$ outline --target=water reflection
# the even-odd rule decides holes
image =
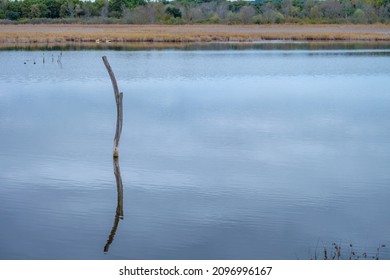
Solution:
[[[390,71],[390,53],[372,56],[382,50],[344,51],[197,51],[103,52],[99,51],[63,52],[62,69],[55,63],[60,51],[46,53],[45,67],[42,63],[42,52],[0,51],[0,217],[2,228],[7,229],[0,232],[0,259],[307,259],[313,257],[317,240],[321,241],[317,257],[327,245],[329,258],[333,241],[348,255],[351,242],[357,254],[375,255],[379,243],[388,246],[380,250],[380,259],[390,259],[390,223],[386,223],[390,209],[390,93],[388,86]],[[124,122],[132,129],[124,129],[120,163],[127,169],[121,179],[117,175],[118,205],[112,169],[119,175],[119,168],[111,165],[113,124],[116,118],[110,84],[101,61],[101,55],[107,55],[118,73],[117,79],[126,95]],[[133,186],[131,196],[122,201],[122,183],[128,187]],[[126,221],[120,221],[125,202],[127,213]],[[46,57],[54,53],[54,63]],[[31,62],[37,57],[37,66]]]
[[[119,224],[119,220],[122,220],[124,215],[123,212],[123,189],[122,178],[121,178],[119,162],[118,158],[113,158],[113,163],[115,179],[116,179],[117,191],[117,206],[113,225],[110,234],[106,243],[104,247],[104,252],[108,252],[109,248],[113,241]]]
[[[266,40],[259,40],[261,41],[243,42],[200,42],[195,43],[161,42],[153,42],[112,43],[103,45],[95,43],[72,44],[66,43],[47,44],[35,43],[29,44],[1,43],[0,50],[17,50],[36,51],[40,50],[47,51],[66,51],[95,50],[135,51],[150,50],[165,50],[169,49],[194,51],[195,50],[347,50],[378,49],[389,49],[390,45],[388,41],[347,41],[343,42],[325,41],[298,41]]]

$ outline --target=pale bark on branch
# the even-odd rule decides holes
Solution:
[[[117,109],[117,117],[116,130],[114,140],[113,158],[114,157],[118,157],[119,155],[118,149],[120,137],[121,136],[123,119],[123,104],[122,106],[123,93],[119,91],[116,79],[111,67],[106,56],[103,56],[102,58],[111,80],[114,92]]]

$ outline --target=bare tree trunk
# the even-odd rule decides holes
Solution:
[[[118,151],[119,142],[122,130],[123,114],[123,104],[122,106],[123,93],[119,91],[115,76],[113,72],[106,56],[103,56],[102,58],[106,68],[110,76],[113,87],[116,102],[117,108],[117,116],[116,131],[114,139],[113,157],[116,158],[119,156]]]

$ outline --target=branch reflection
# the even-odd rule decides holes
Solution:
[[[104,247],[104,252],[108,252],[110,246],[113,241],[118,227],[119,221],[121,219],[123,219],[123,187],[122,180],[120,172],[119,162],[118,158],[113,158],[114,174],[116,179],[117,189],[117,205],[115,217],[113,226],[107,241]]]

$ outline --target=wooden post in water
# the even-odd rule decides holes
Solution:
[[[122,129],[123,115],[123,104],[122,106],[123,93],[119,91],[115,76],[113,72],[106,56],[103,56],[102,58],[106,68],[109,74],[113,87],[116,102],[117,108],[117,116],[116,131],[114,139],[114,142],[113,157],[116,158],[119,156],[118,151],[119,142],[121,134]]]

